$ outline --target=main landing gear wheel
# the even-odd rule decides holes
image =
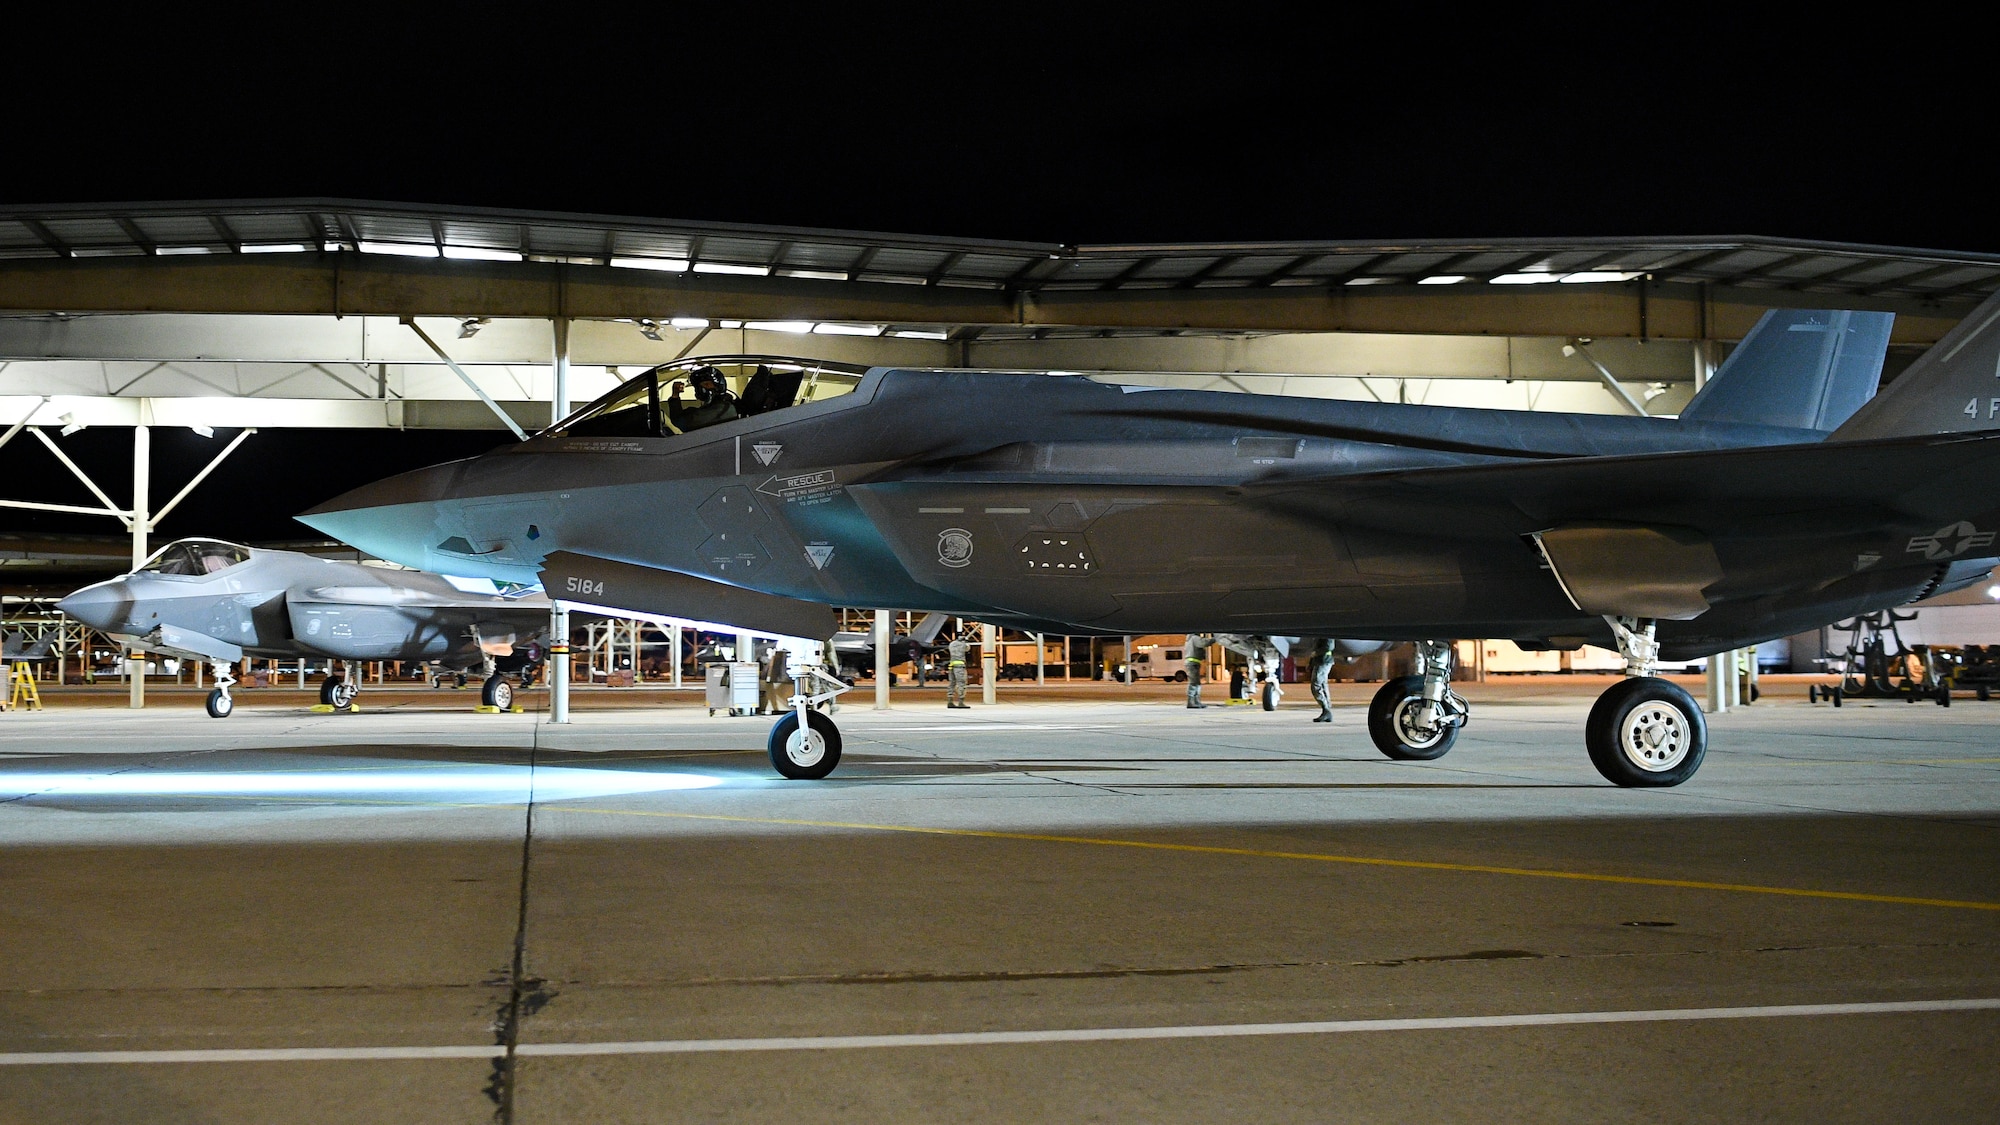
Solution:
[[[778,772],[786,778],[797,780],[817,780],[828,776],[838,764],[841,754],[841,737],[834,720],[819,711],[808,711],[808,729],[802,733],[799,728],[798,715],[795,710],[788,712],[773,725],[768,744],[771,761]]]
[[[1259,694],[1262,710],[1269,712],[1276,710],[1279,697],[1279,688],[1276,682],[1267,680],[1261,687]]]
[[[1682,783],[1698,770],[1705,754],[1707,737],[1706,721],[1694,699],[1682,687],[1655,677],[1633,677],[1620,682],[1603,693],[1590,712],[1585,725],[1585,739],[1591,761],[1604,778],[1622,787],[1667,787]]]
[[[511,707],[513,696],[513,688],[501,674],[494,674],[484,681],[481,692],[482,704],[506,711]]]
[[[207,713],[210,717],[219,719],[229,717],[233,711],[233,699],[229,694],[221,689],[214,689],[207,695],[205,706]]]
[[[322,685],[320,696],[322,704],[331,706],[338,710],[345,710],[353,704],[358,695],[359,687],[341,677],[329,677]]]
[[[1368,711],[1368,728],[1372,740],[1380,751],[1394,760],[1432,760],[1441,757],[1451,749],[1459,730],[1459,723],[1448,721],[1442,722],[1433,730],[1426,730],[1416,725],[1415,718],[1423,703],[1422,692],[1424,677],[1419,674],[1387,680],[1371,700]]]

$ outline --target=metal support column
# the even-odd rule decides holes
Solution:
[[[566,606],[552,598],[549,639],[550,655],[548,674],[550,697],[550,722],[559,724],[568,723],[570,698],[569,612]],[[551,406],[551,425],[569,414],[569,319],[558,317],[553,320],[553,363],[554,373]]]
[[[1123,635],[1123,657],[1124,673],[1121,681],[1129,685],[1135,682],[1135,670],[1133,666],[1133,654],[1132,649],[1133,639],[1131,635]]]
[[[1705,710],[1711,714],[1725,713],[1729,707],[1725,681],[1733,675],[1724,671],[1730,659],[1730,653],[1718,653],[1709,657],[1705,675]]]
[[[995,626],[990,624],[982,624],[981,629],[982,654],[981,658],[982,680],[982,699],[985,704],[992,705],[997,702],[997,682],[998,668],[997,631]]]
[[[671,686],[678,688],[683,686],[683,665],[684,655],[682,646],[683,630],[680,624],[671,625],[670,635],[672,663]]]
[[[890,686],[889,682],[891,661],[891,611],[877,609],[874,613],[872,644],[874,648],[875,710],[886,710],[890,708]]]
[[[132,506],[132,566],[135,570],[145,562],[149,553],[148,534],[150,530],[149,475],[150,465],[150,430],[148,425],[140,424],[134,426]],[[129,704],[130,708],[143,708],[145,700],[145,652],[135,647],[128,656]]]
[[[1037,661],[1036,678],[1037,686],[1045,686],[1045,648],[1044,635],[1040,633],[1034,633],[1037,650]]]

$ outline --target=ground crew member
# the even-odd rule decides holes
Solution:
[[[1214,637],[1207,635],[1186,635],[1185,640],[1185,666],[1188,684],[1187,689],[1187,707],[1191,709],[1203,709],[1205,705],[1201,699],[1204,660],[1207,648],[1214,644]]]
[[[966,661],[969,647],[962,636],[954,636],[947,646],[948,660],[948,684],[947,707],[953,709],[970,709],[965,700],[967,680]]]
[[[1321,708],[1320,714],[1313,722],[1331,722],[1333,718],[1328,687],[1328,678],[1335,659],[1335,645],[1331,638],[1321,638],[1312,658],[1309,669],[1312,696]]]

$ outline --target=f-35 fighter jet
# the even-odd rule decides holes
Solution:
[[[1122,385],[1093,378],[962,370],[841,369],[792,361],[803,377],[789,405],[682,434],[664,426],[658,400],[674,369],[650,370],[521,444],[358,488],[300,517],[337,538],[405,564],[543,584],[553,596],[824,639],[834,631],[830,606],[916,607],[1037,631],[1078,634],[1210,633],[1417,642],[1418,674],[1385,683],[1368,711],[1372,740],[1392,758],[1432,759],[1449,749],[1469,710],[1449,685],[1453,638],[1508,638],[1529,647],[1617,646],[1629,677],[1604,693],[1587,719],[1584,742],[1597,771],[1619,786],[1674,786],[1697,771],[1708,743],[1704,716],[1685,690],[1653,674],[1657,660],[1711,655],[1975,582],[2000,559],[2000,299],[1986,303],[1872,402],[1890,327],[1886,313],[1795,311],[1769,313],[1678,418],[1573,415],[1312,399]],[[839,734],[804,686],[770,738],[774,766],[788,777],[823,777],[839,759]],[[702,361],[739,372],[758,360]]]
[[[376,660],[425,662],[455,670],[484,669],[483,703],[506,710],[514,690],[501,673],[535,669],[550,620],[548,599],[537,591],[469,592],[440,575],[327,560],[292,552],[252,548],[205,538],[171,542],[130,574],[83,588],[56,603],[66,615],[137,648],[210,663],[217,684],[205,703],[210,717],[226,718],[233,710],[234,663],[247,657],[325,657],[345,662]],[[361,684],[353,676],[329,676],[322,686],[321,702],[341,709],[352,707]]]

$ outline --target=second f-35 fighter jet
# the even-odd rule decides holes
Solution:
[[[512,686],[501,673],[519,671],[532,676],[550,621],[548,599],[538,591],[517,588],[502,592],[469,591],[439,575],[322,559],[299,553],[246,547],[206,538],[171,542],[130,574],[83,588],[56,603],[66,615],[137,648],[210,663],[217,683],[207,700],[208,715],[221,719],[233,712],[234,665],[246,657],[324,657],[345,662],[379,660],[429,663],[456,670],[484,668],[483,703],[505,710],[512,702]],[[354,703],[360,680],[350,676],[329,676],[322,687],[321,702],[344,710]]]
[[[920,608],[1037,631],[1076,634],[1208,633],[1417,642],[1419,672],[1385,684],[1368,711],[1372,739],[1392,758],[1434,758],[1449,748],[1469,710],[1449,685],[1452,638],[1508,638],[1528,647],[1617,646],[1629,677],[1604,693],[1586,721],[1585,746],[1601,775],[1624,786],[1678,785],[1699,768],[1708,738],[1701,710],[1682,688],[1653,675],[1657,659],[1695,658],[1906,602],[1976,580],[2000,558],[2000,298],[1980,308],[1872,402],[1890,327],[1886,313],[1771,312],[1678,418],[1566,415],[1164,389],[1076,377],[961,370],[851,369],[749,357],[710,365],[789,378],[781,407],[675,433],[662,406],[676,368],[651,370],[519,445],[382,481],[327,502],[300,518],[337,538],[405,564],[546,585],[552,596],[822,639],[833,633],[832,606]],[[839,759],[839,734],[803,685],[770,739],[774,766],[788,777],[823,777]]]

